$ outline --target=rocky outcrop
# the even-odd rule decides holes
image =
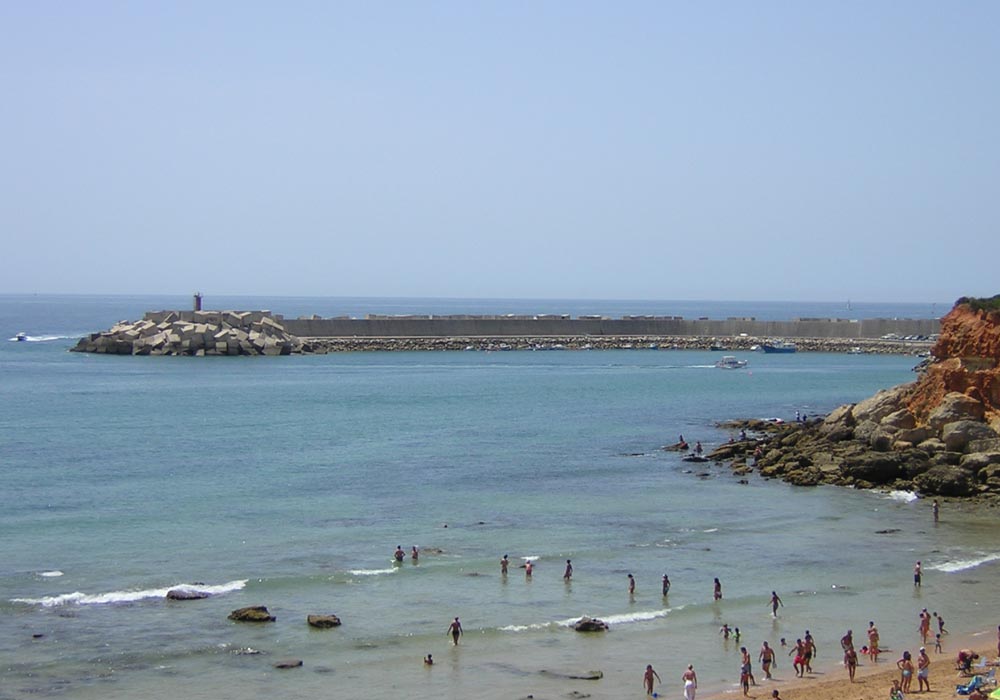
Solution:
[[[211,596],[208,592],[185,588],[170,589],[166,594],[166,598],[170,600],[181,601],[199,600],[207,598]]]
[[[570,625],[573,629],[579,632],[601,632],[609,630],[609,625],[600,619],[584,616],[581,619]]]
[[[273,622],[277,619],[269,613],[268,609],[264,606],[249,606],[232,611],[228,617],[231,621],[246,622]]]
[[[307,624],[312,627],[319,629],[326,629],[339,626],[343,623],[338,616],[330,614],[331,615],[307,615]]]
[[[78,352],[126,355],[285,355],[303,352],[302,341],[286,332],[279,319],[266,312],[205,311],[180,313],[174,312],[147,314],[143,320],[135,322],[120,322],[107,331],[83,337],[72,350]]]
[[[738,476],[756,468],[764,477],[776,477],[797,485],[830,484],[915,490],[927,495],[963,497],[973,496],[1000,497],[1000,312],[976,310],[961,302],[942,320],[942,332],[934,350],[935,360],[924,367],[918,381],[882,391],[856,404],[840,406],[822,420],[791,424],[763,424],[758,421],[730,423],[725,427],[750,430],[754,439],[723,445],[708,456],[717,462],[728,462]]]

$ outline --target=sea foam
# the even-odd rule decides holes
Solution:
[[[953,560],[927,566],[926,569],[950,573],[959,572],[975,568],[983,564],[1000,560],[1000,553],[988,553],[990,554],[978,553],[974,558]]]
[[[246,586],[247,580],[238,580],[218,585],[188,584],[184,583],[162,588],[127,591],[114,591],[105,593],[91,594],[76,592],[38,598],[13,598],[10,602],[49,607],[56,607],[66,605],[102,605],[128,603],[154,598],[165,598],[169,590],[182,590],[188,592],[197,592],[212,595],[220,595],[242,589]]]
[[[391,574],[395,574],[399,569],[395,567],[391,568],[381,569],[363,569],[349,570],[349,574],[356,576],[374,576]]]

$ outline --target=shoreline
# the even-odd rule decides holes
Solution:
[[[780,690],[781,700],[885,700],[893,680],[901,677],[895,662],[906,649],[884,653],[885,661],[875,664],[869,662],[858,665],[854,683],[850,681],[842,661],[828,661],[814,667],[815,673],[804,677],[776,678],[771,681],[758,681],[758,686],[751,686],[748,697],[757,700],[768,700],[773,689]],[[955,661],[959,649],[967,648],[972,649],[991,664],[990,669],[1000,661],[996,654],[996,646],[983,647],[982,636],[991,635],[992,629],[982,631],[949,635],[949,650],[939,654],[929,651],[931,660],[929,680],[931,687],[930,692],[918,692],[916,677],[907,696],[917,695],[927,698],[954,698],[955,686],[964,679],[971,680],[971,676],[961,676],[955,668]],[[703,700],[730,700],[734,697],[744,697],[738,685],[731,690],[700,695]],[[916,660],[919,644],[909,650]],[[792,669],[789,662],[782,665],[782,671]],[[759,671],[759,663],[754,662],[755,670]]]

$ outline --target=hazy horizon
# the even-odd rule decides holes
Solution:
[[[4,235],[3,293],[297,296],[469,299],[751,300],[942,300],[991,295],[1000,244],[1000,142],[997,138],[1000,4],[981,0],[964,3],[685,3],[641,1],[619,6],[596,3],[353,5],[305,1],[287,6],[226,0],[209,4],[180,1],[167,4],[0,4],[3,157],[0,161],[0,229]]]

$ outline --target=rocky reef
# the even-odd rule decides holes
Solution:
[[[748,431],[754,437],[723,445],[708,455],[711,460],[728,463],[740,475],[756,469],[763,477],[776,477],[797,485],[832,484],[865,488],[881,487],[916,491],[923,495],[1000,499],[1000,310],[976,307],[970,300],[961,299],[942,321],[940,337],[932,351],[932,356],[915,382],[888,389],[858,403],[841,406],[822,419],[789,424],[760,421],[737,421],[724,426]]]

